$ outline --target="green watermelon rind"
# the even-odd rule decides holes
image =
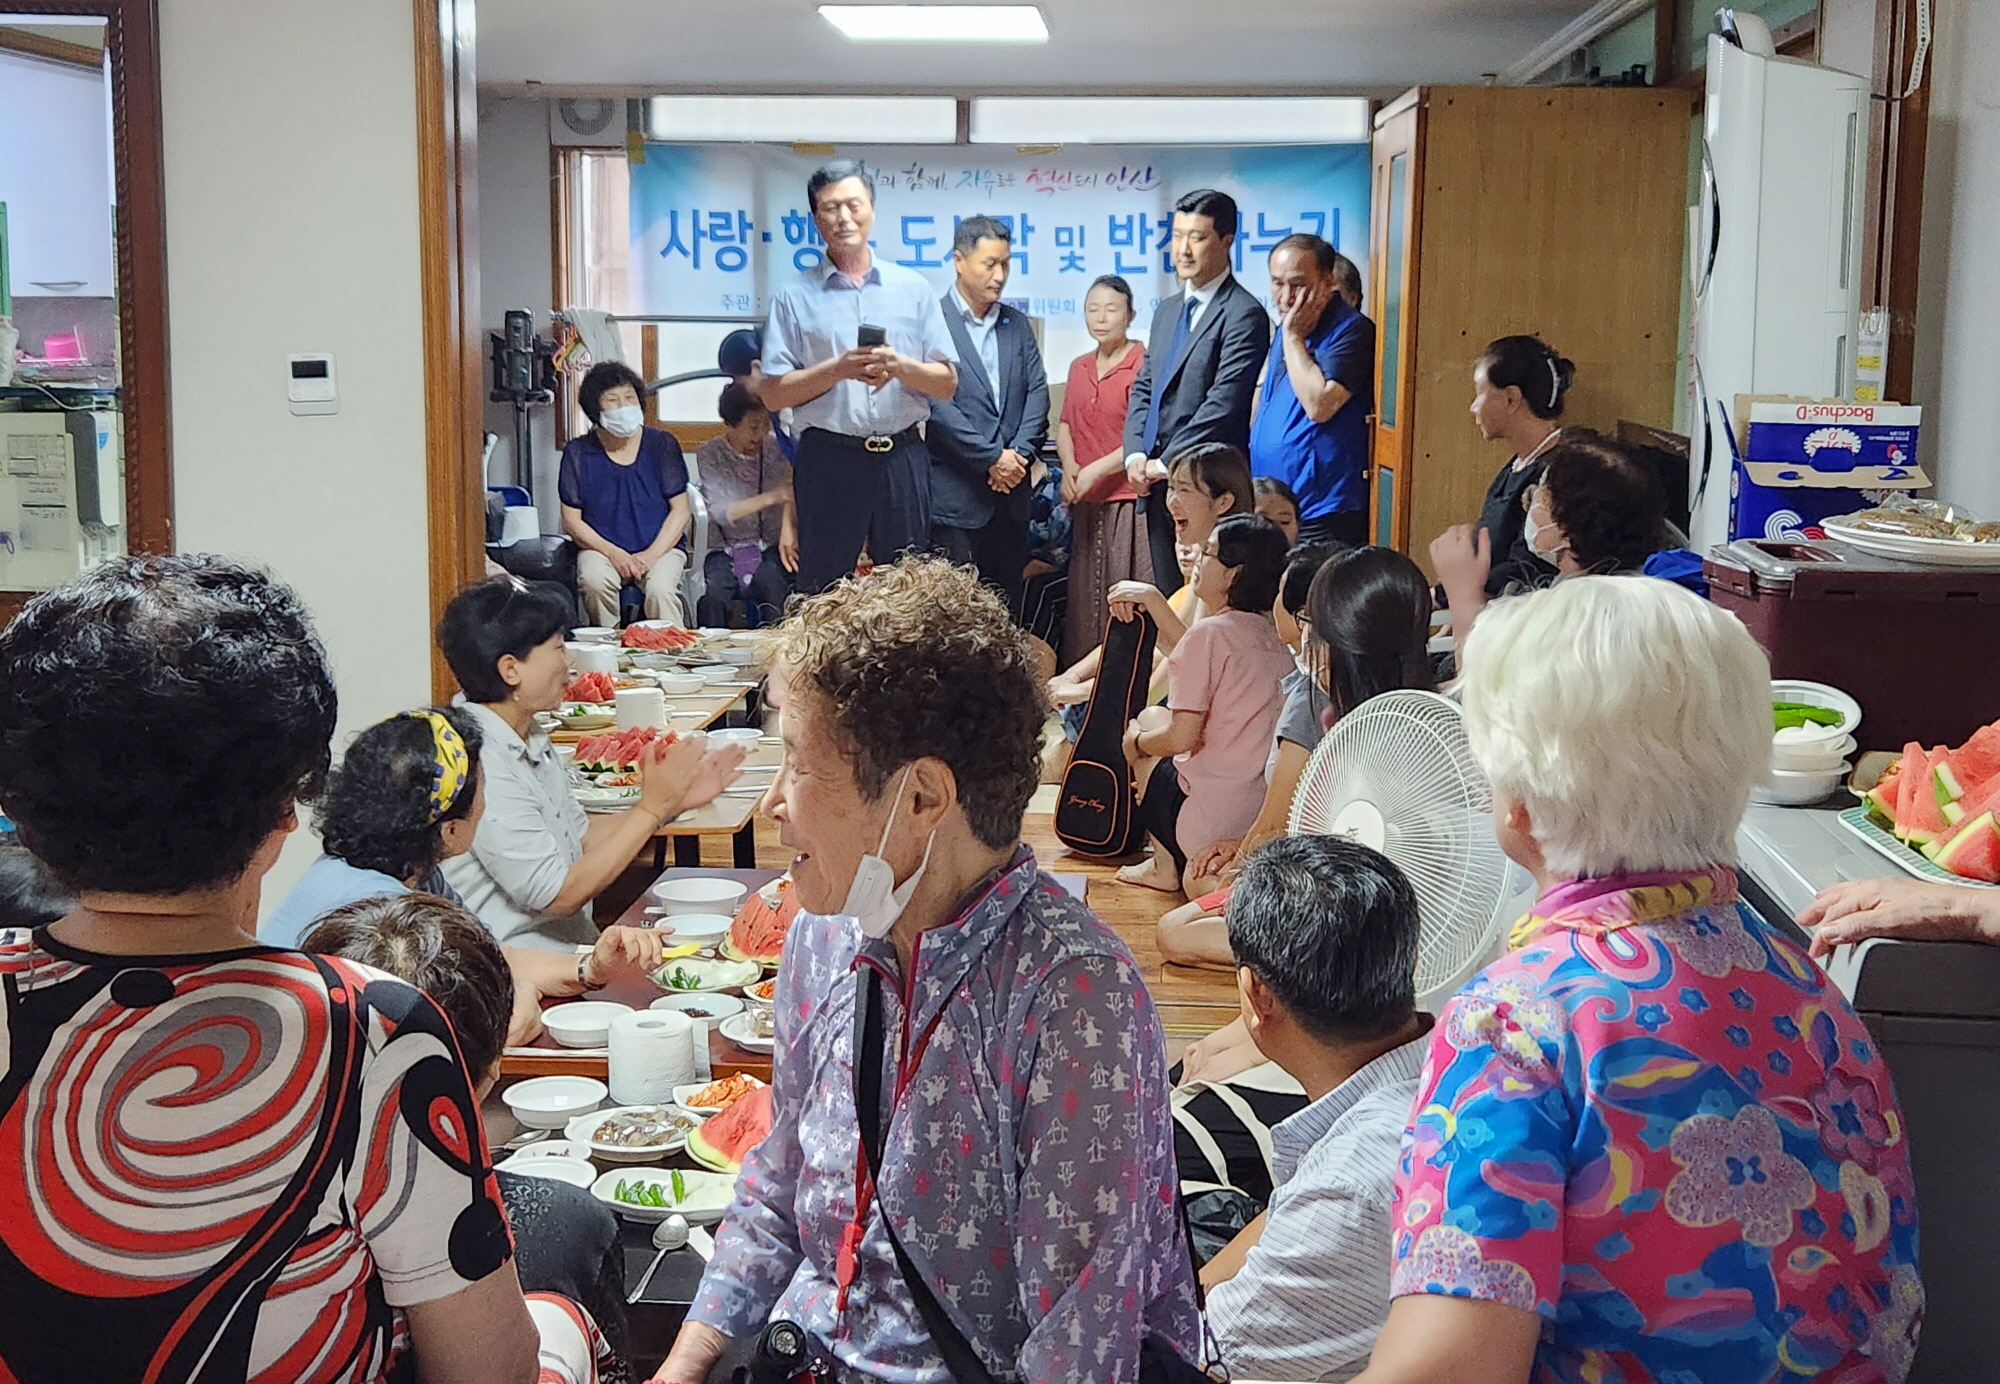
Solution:
[[[1932,858],[1939,867],[1963,878],[1980,879],[1978,875],[1968,874],[1954,866],[1954,857],[1983,846],[1990,855],[1993,851],[1992,839],[2000,833],[1992,813],[1984,813],[1968,823],[1945,843]]]

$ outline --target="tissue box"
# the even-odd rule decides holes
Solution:
[[[1847,401],[1738,396],[1735,409],[1737,454],[1733,461],[1730,534],[1732,538],[1817,538],[1822,520],[1870,507],[1892,491],[1912,491],[1931,484],[1915,462],[1922,413],[1921,406],[1852,403]]]

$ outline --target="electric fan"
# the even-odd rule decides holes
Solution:
[[[1503,854],[1492,831],[1490,789],[1469,750],[1458,707],[1447,698],[1428,692],[1398,689],[1372,698],[1338,720],[1310,758],[1291,803],[1290,834],[1343,835],[1384,854],[1404,872],[1417,896],[1421,922],[1416,988],[1420,1007],[1434,1008],[1500,952],[1503,932],[1533,882]]]

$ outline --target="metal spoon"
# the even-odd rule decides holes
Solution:
[[[672,1213],[656,1225],[651,1238],[657,1252],[640,1279],[627,1298],[628,1306],[639,1302],[652,1277],[666,1255],[688,1244],[690,1228],[684,1217],[678,1213]]]

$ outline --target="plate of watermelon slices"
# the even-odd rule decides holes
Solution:
[[[1862,806],[1837,814],[1843,826],[1911,874],[1934,881],[2000,888],[2000,721],[1981,729],[1955,750],[1940,746],[1927,750],[1915,742],[1905,745],[1902,756],[1864,795]]]

